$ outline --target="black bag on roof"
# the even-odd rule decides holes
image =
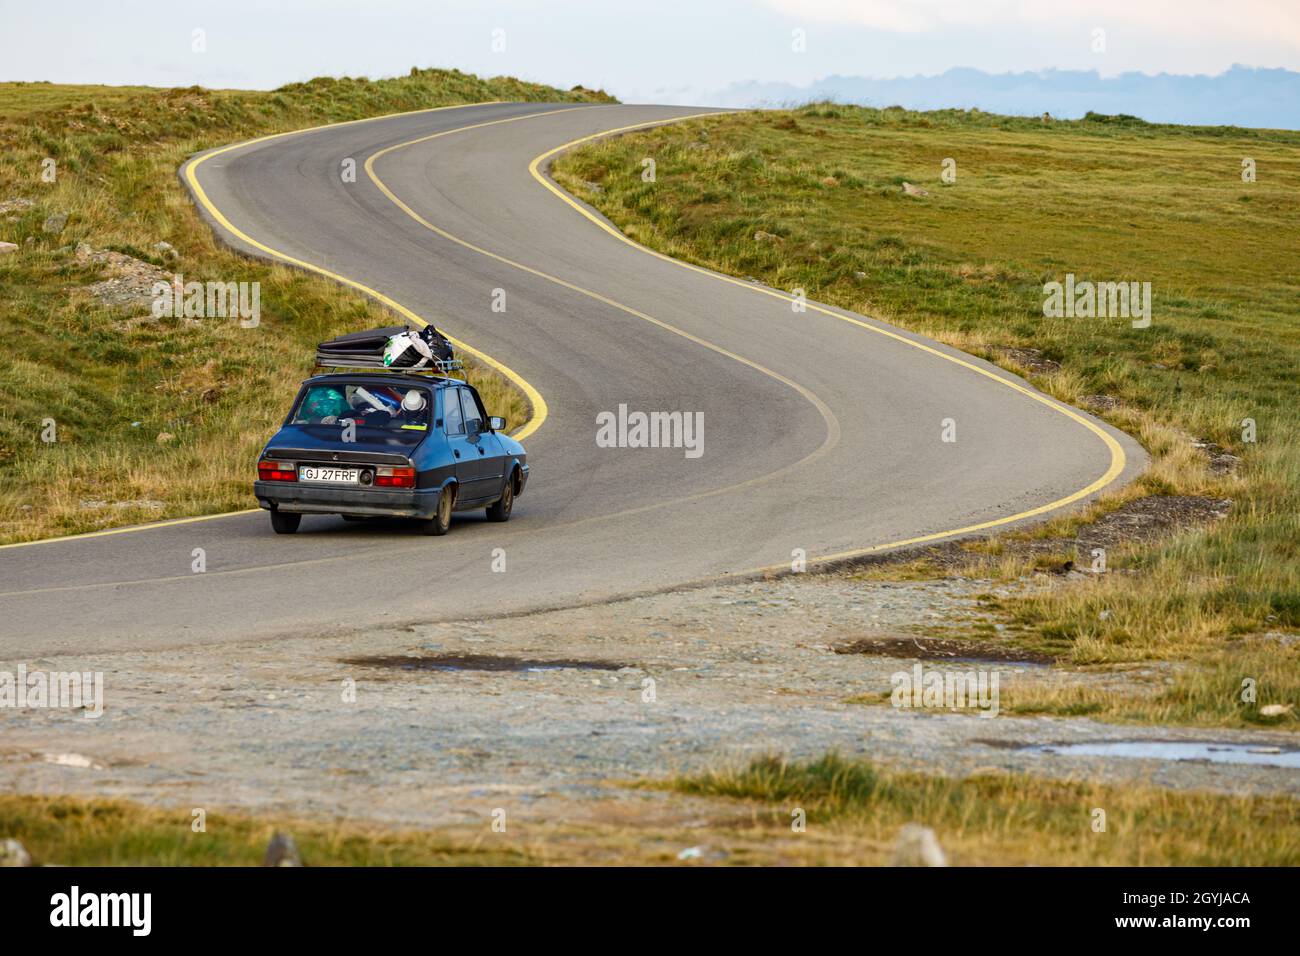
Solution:
[[[321,343],[317,346],[317,365],[327,366],[336,363],[350,365],[361,364],[383,367],[385,347],[391,338],[412,331],[406,326],[391,326],[346,334]],[[449,361],[454,358],[452,346],[432,325],[428,325],[418,331],[418,336],[427,344],[435,359]],[[407,368],[416,365],[423,357],[414,349],[407,348],[390,367]]]
[[[316,350],[323,353],[346,352],[369,352],[382,354],[384,346],[390,337],[409,330],[407,326],[392,326],[345,334],[321,343]]]

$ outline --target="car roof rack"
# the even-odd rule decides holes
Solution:
[[[352,371],[364,371],[400,375],[422,375],[436,377],[453,377],[458,373],[461,379],[467,379],[462,359],[436,359],[422,367],[396,367],[383,365],[381,360],[356,359],[332,357],[317,354],[316,367],[325,370],[334,369]]]

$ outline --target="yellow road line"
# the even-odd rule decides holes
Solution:
[[[825,563],[981,531],[1034,517],[1079,501],[1109,485],[1121,474],[1127,462],[1122,446],[1104,429],[1053,399],[960,358],[809,301],[805,307],[929,353],[998,382],[1074,420],[1101,438],[1111,452],[1111,464],[1103,475],[1086,487],[1053,502],[1013,515],[955,529],[811,558],[808,563]],[[392,192],[374,172],[373,162],[389,151],[457,132],[561,112],[567,109],[490,121],[440,132],[389,147],[370,156],[364,165],[368,175],[385,195],[412,218],[449,241],[627,312],[763,372],[800,392],[816,406],[829,425],[827,441],[811,455],[775,474],[800,466],[830,449],[838,439],[839,427],[834,415],[816,395],[776,372],[604,296],[469,243],[424,220]],[[556,196],[607,233],[643,253],[712,278],[788,302],[794,297],[686,263],[638,244],[581,205],[541,173],[540,166],[555,155],[589,141],[625,132],[721,114],[710,112],[631,125],[578,138],[535,157],[528,166],[531,176]],[[374,297],[421,326],[427,322],[381,293],[348,278],[294,258],[255,241],[231,224],[208,199],[194,174],[195,167],[210,158],[244,146],[335,125],[340,126],[386,118],[369,118],[270,135],[222,148],[190,161],[184,171],[199,200],[223,227],[247,243],[279,259],[329,277]],[[534,404],[535,415],[517,438],[535,432],[547,415],[545,402],[532,386],[510,369],[465,344],[451,338],[455,346],[474,355],[515,381]],[[3,549],[130,532],[251,513],[259,508],[229,513],[172,520],[145,525],[0,546]],[[736,575],[783,570],[786,565],[773,565],[732,573]],[[463,104],[435,109],[451,109],[491,104]],[[719,493],[715,490],[691,498]],[[397,115],[434,111],[419,110]]]
[[[235,226],[210,200],[198,180],[195,171],[199,165],[216,156],[264,142],[333,127],[349,126],[402,116],[500,104],[501,100],[408,111],[270,134],[216,149],[188,161],[183,168],[185,177],[199,202],[219,224],[231,234],[268,255],[304,269],[323,275],[375,298],[421,327],[430,323],[389,297],[354,280],[283,253],[253,239]],[[534,387],[510,368],[463,342],[446,336],[457,349],[468,353],[513,381],[528,398],[534,414],[514,436],[521,440],[539,429],[549,413],[546,402]],[[182,524],[253,513],[262,509],[245,509],[220,514],[174,519],[153,523],[1,545],[2,550],[156,529]],[[514,119],[545,114],[537,113]]]
[[[210,569],[202,574],[192,573],[136,579],[104,581],[94,583],[56,586],[0,592],[0,598],[17,597],[78,591],[90,591],[186,582],[200,583],[226,577],[237,577],[283,569],[318,566],[342,560],[351,561],[362,558],[392,555],[392,545],[385,543],[374,547],[342,554],[310,559],[297,558],[287,561],[217,570]],[[192,519],[181,519],[177,522],[164,522],[146,527],[156,527],[171,523],[183,523],[206,518]],[[145,530],[143,528],[124,528],[117,531]],[[207,518],[224,517],[228,515],[214,515]]]
[[[201,516],[170,519],[143,525],[136,525],[43,539],[0,545],[0,550],[12,549],[37,545],[99,537],[154,529],[258,512],[260,508],[254,508]]]
[[[375,172],[374,163],[382,157],[396,150],[426,142],[448,135],[500,124],[525,117],[502,119],[430,134],[384,148],[369,156],[363,165],[367,175],[385,196],[417,223],[441,237],[473,252],[562,287],[647,322],[755,370],[794,390],[813,405],[822,417],[826,428],[826,436],[820,446],[804,458],[776,470],[736,484],[674,499],[670,502],[644,506],[615,513],[593,516],[573,524],[619,517],[651,510],[670,504],[676,505],[737,490],[762,482],[770,481],[806,464],[825,454],[840,441],[841,431],[837,418],[822,399],[806,387],[762,365],[611,298],[553,275],[518,262],[456,236],[428,221],[397,196]],[[566,109],[536,115],[548,116],[571,111]],[[671,118],[658,123],[675,122]]]
[[[993,528],[1040,515],[1077,502],[1101,490],[1118,478],[1126,466],[1126,455],[1118,441],[1104,429],[1072,409],[1040,393],[968,361],[902,335],[807,301],[806,308],[887,337],[975,372],[1016,391],[1062,414],[1088,429],[1105,443],[1111,455],[1109,467],[1099,478],[1074,493],[1044,505],[1009,516],[950,530],[808,559],[810,564],[836,561]],[[544,152],[530,161],[529,172],[536,181],[599,228],[640,252],[702,275],[787,302],[795,302],[793,296],[684,262],[637,243],[585,207],[541,172],[540,166],[560,153],[594,140],[634,130],[642,130],[672,122],[717,115],[712,112],[649,123],[634,124],[581,137]],[[784,564],[736,572],[742,574],[784,569]]]
[[[222,227],[241,240],[266,254],[296,266],[325,276],[364,293],[394,310],[420,327],[428,325],[427,321],[388,296],[355,280],[322,267],[291,256],[255,240],[232,224],[210,200],[198,180],[195,170],[208,159],[235,150],[293,133],[273,135],[221,148],[190,161],[185,168],[185,175],[197,199]],[[468,353],[513,381],[525,394],[533,410],[532,418],[513,436],[520,440],[534,433],[544,422],[548,414],[546,402],[534,387],[510,368],[466,343],[448,335],[448,339],[457,349]],[[506,122],[546,114],[535,113],[494,122]],[[438,108],[450,109],[489,104],[464,104],[460,106]],[[473,124],[462,129],[472,129],[485,124]]]

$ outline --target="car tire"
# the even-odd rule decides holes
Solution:
[[[513,509],[515,478],[515,474],[513,470],[505,482],[501,498],[495,503],[486,509],[487,518],[492,521],[499,522],[509,521]]]
[[[277,509],[271,509],[270,514],[272,527],[277,534],[294,534],[300,526],[302,515],[298,513],[281,512]]]
[[[454,490],[451,486],[442,488],[435,513],[432,517],[419,522],[420,531],[424,534],[439,536],[444,535],[449,531],[453,502],[454,504]]]

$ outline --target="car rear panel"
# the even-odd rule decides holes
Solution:
[[[299,473],[303,464],[322,464],[361,468],[362,484],[335,484],[294,481],[254,481],[254,492],[262,508],[272,508],[291,513],[336,513],[406,517],[428,517],[436,510],[438,488],[437,470],[420,472],[417,462],[417,448],[427,435],[427,431],[384,431],[361,428],[357,430],[357,441],[341,442],[339,426],[285,425],[263,451],[261,459],[293,463]],[[374,483],[375,471],[386,466],[416,468],[415,488],[378,487]]]
[[[294,482],[271,482],[255,481],[254,492],[262,508],[269,509],[274,505],[279,510],[291,513],[347,514],[423,518],[429,517],[436,511],[438,488],[395,489],[370,487],[317,485]]]

